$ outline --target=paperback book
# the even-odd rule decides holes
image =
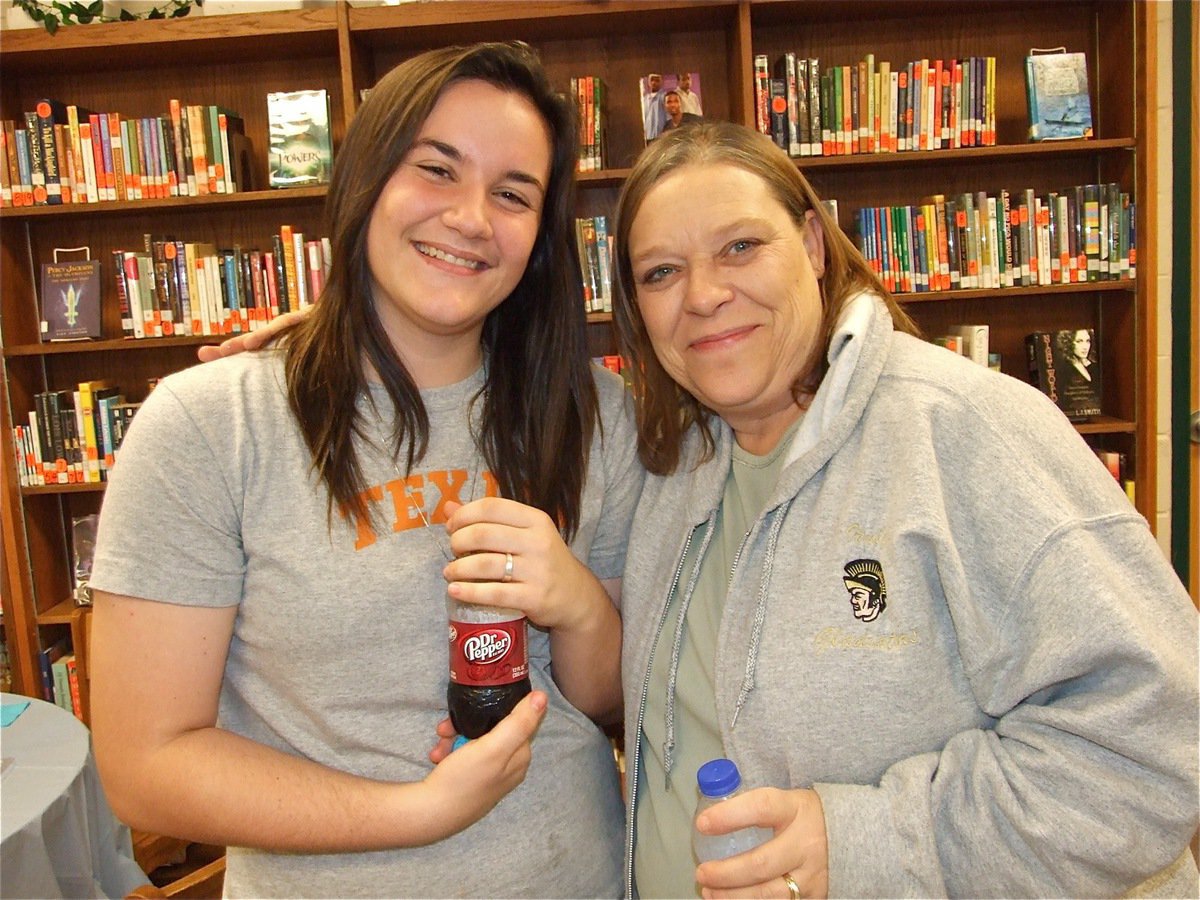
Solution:
[[[1031,382],[1050,397],[1071,421],[1084,421],[1101,414],[1102,374],[1093,328],[1080,328],[1045,332],[1035,332],[1026,337]]]
[[[1051,51],[1031,50],[1026,59],[1026,82],[1029,113],[1029,139],[1035,141],[1087,138],[1093,137],[1093,123],[1088,86],[1086,56],[1083,52],[1066,53],[1062,47]]]
[[[691,122],[699,121],[704,116],[701,96],[700,73],[694,71],[672,74],[651,72],[639,80],[644,137],[648,144],[664,132]]]
[[[308,186],[329,183],[332,166],[332,146],[328,92],[323,89],[269,93],[268,98],[269,142],[269,185],[273,188]]]

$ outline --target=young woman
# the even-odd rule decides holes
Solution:
[[[617,324],[635,375],[640,455],[649,472],[634,524],[623,586],[625,716],[630,804],[629,896],[779,897],[866,896],[1197,896],[1197,870],[1187,846],[1197,822],[1197,634],[1195,610],[1142,519],[1065,417],[1035,389],[923,343],[787,155],[762,135],[729,123],[701,123],[663,135],[644,152],[624,186],[616,221]],[[756,824],[776,835],[756,851],[696,867],[689,851],[698,765],[718,755],[735,759],[752,791],[709,809],[698,825],[711,834]]]
[[[379,82],[350,125],[328,194],[334,266],[319,304],[278,346],[174,374],[154,389],[128,435],[104,503],[92,582],[96,592],[93,716],[98,761],[113,807],[132,826],[230,846],[226,890],[230,896],[615,896],[620,890],[622,807],[609,743],[592,720],[610,721],[619,711],[619,624],[614,604],[641,473],[622,383],[588,364],[580,277],[572,243],[575,132],[570,104],[552,91],[537,60],[520,44],[434,50],[404,63]],[[446,585],[454,596],[519,606],[528,612],[531,696],[494,730],[431,768],[426,750],[447,705]]]

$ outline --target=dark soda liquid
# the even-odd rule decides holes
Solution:
[[[447,690],[447,701],[450,718],[457,732],[469,739],[477,738],[487,733],[507,715],[523,697],[530,693],[531,685],[528,677],[515,682],[498,686],[470,686],[449,682]]]

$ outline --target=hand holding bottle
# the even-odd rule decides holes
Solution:
[[[751,896],[790,898],[794,896],[783,876],[791,877],[803,897],[824,898],[828,893],[828,850],[823,811],[818,794],[810,789],[757,788],[713,806],[697,814],[696,827],[702,834],[713,835],[750,827],[769,828],[776,835],[755,852],[701,863],[695,871],[703,898],[729,898]]]
[[[620,673],[621,629],[617,608],[621,580],[602,581],[573,554],[553,520],[541,510],[510,499],[487,497],[464,505],[446,503],[446,527],[455,558],[443,569],[449,599],[463,603],[520,610],[531,623],[548,632],[553,663],[552,677],[566,700],[601,725],[620,717],[621,703]]]
[[[440,837],[449,836],[479,820],[505,796],[524,780],[531,758],[531,743],[545,715],[548,699],[544,692],[534,691],[517,704],[516,708],[488,733],[469,742],[453,753],[447,754],[421,784],[434,794],[428,808],[435,811],[444,830]]]
[[[551,518],[541,510],[513,500],[491,497],[460,505],[448,502],[446,527],[455,557],[444,569],[450,595],[459,602],[520,609],[532,623],[544,629],[575,628],[588,613],[588,605],[580,601],[589,597],[589,587],[597,582],[593,574],[571,552]]]

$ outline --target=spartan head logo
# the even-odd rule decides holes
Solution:
[[[870,559],[857,559],[844,566],[845,575],[842,580],[849,593],[854,616],[862,622],[870,622],[877,618],[886,608],[886,584],[881,565],[878,561]]]

